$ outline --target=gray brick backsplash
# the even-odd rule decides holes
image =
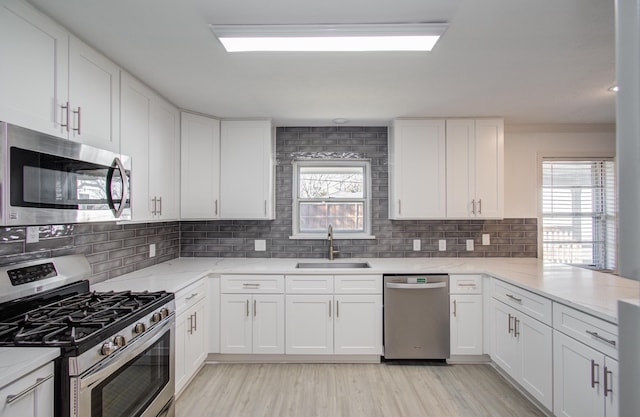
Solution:
[[[182,222],[180,226],[181,238],[180,256],[200,257],[207,256],[220,257],[233,256],[276,258],[323,258],[327,256],[327,240],[291,240],[292,192],[292,158],[311,152],[319,154],[347,153],[371,160],[372,194],[372,227],[376,240],[338,240],[334,243],[339,252],[338,257],[477,257],[494,256],[511,257],[516,256],[537,257],[537,219],[406,221],[388,220],[388,168],[387,127],[281,127],[276,130],[276,219],[272,221],[222,221]],[[265,239],[267,243],[266,251],[254,252],[253,247],[255,239]],[[490,233],[491,246],[481,246],[482,233]],[[447,239],[447,252],[438,252],[438,239]],[[420,239],[422,243],[421,251],[412,252],[412,239]],[[466,252],[466,239],[473,239],[477,248],[472,252]]]
[[[327,154],[344,153],[371,161],[372,193],[372,230],[376,240],[337,240],[334,244],[339,253],[338,258],[363,257],[537,257],[537,218],[525,218],[497,220],[457,220],[397,221],[388,219],[388,194],[387,127],[284,127],[276,130],[276,219],[272,221],[191,221],[118,225],[113,222],[39,226],[40,242],[25,244],[25,226],[0,228],[0,266],[36,259],[75,254],[86,254],[92,266],[93,281],[111,278],[181,256],[186,257],[306,258],[319,259],[327,257],[327,243],[326,239],[308,240],[291,240],[292,192],[292,160],[294,156],[309,152]],[[266,239],[266,251],[254,252],[254,239]],[[441,238],[447,240],[447,252],[438,252],[438,242]],[[466,239],[474,239],[476,251],[466,252]],[[481,246],[482,233],[490,233],[491,245]],[[412,251],[413,239],[421,240],[421,251]],[[150,243],[156,244],[156,257],[148,258]]]

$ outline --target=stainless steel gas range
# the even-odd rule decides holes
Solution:
[[[26,346],[59,347],[62,355],[55,363],[55,417],[173,417],[175,413],[173,403],[174,393],[175,306],[173,293],[163,292],[89,292],[90,266],[84,256],[75,255],[29,262],[0,268],[0,346]]]

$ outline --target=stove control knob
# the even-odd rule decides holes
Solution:
[[[165,318],[169,316],[169,310],[166,308],[162,308],[160,311],[160,313],[163,319],[164,318]]]
[[[117,348],[118,348],[122,347],[126,345],[126,339],[124,336],[120,335],[116,335],[114,338],[114,342],[113,342]]]
[[[117,349],[116,345],[112,342],[107,342],[103,344],[101,348],[101,354],[104,356],[110,355],[112,353]]]
[[[136,334],[140,334],[142,333],[146,330],[146,326],[144,323],[140,322],[134,326],[133,332]]]
[[[151,323],[158,323],[162,318],[161,314],[157,312],[151,316]]]

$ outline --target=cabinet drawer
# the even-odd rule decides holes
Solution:
[[[221,275],[221,293],[284,293],[284,275]]]
[[[328,294],[333,293],[334,287],[333,275],[287,275],[285,280],[286,290],[287,294]]]
[[[607,355],[616,359],[618,358],[617,344],[618,334],[618,329],[616,325],[584,313],[567,306],[553,302],[553,328]]]
[[[493,297],[518,310],[550,326],[552,323],[552,302],[548,299],[518,287],[499,280],[494,278],[493,281]]]
[[[202,299],[206,296],[207,289],[206,284],[206,280],[203,278],[191,284],[187,287],[179,291],[175,294],[176,314],[179,314]]]
[[[36,415],[53,415],[53,412],[47,413],[54,407],[54,364],[51,362],[38,368],[0,388],[0,416],[32,416],[34,409],[42,413]],[[14,398],[9,400],[10,395]]]
[[[450,294],[482,294],[482,275],[450,275]]]
[[[335,275],[335,294],[382,294],[382,276],[378,275]]]

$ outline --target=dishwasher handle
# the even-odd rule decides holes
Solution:
[[[392,289],[426,289],[447,288],[447,282],[441,281],[443,282],[427,283],[392,283],[390,282],[386,283],[386,287]]]

